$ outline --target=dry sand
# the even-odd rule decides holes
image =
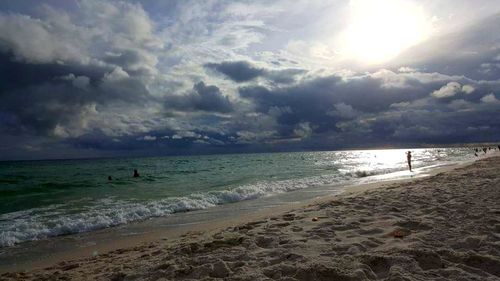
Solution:
[[[174,240],[151,242],[117,250],[91,258],[62,262],[50,267],[26,272],[0,274],[0,280],[269,280],[496,280],[500,279],[500,157],[491,157],[476,162],[472,165],[441,173],[427,178],[384,185],[380,188],[342,195],[281,213],[270,214],[260,220],[248,221],[218,231],[190,232]]]

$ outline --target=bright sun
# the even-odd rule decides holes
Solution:
[[[340,35],[341,53],[347,58],[354,59],[369,64],[381,63],[394,57],[405,49],[422,41],[430,35],[431,29],[431,23],[426,16],[422,8],[412,2],[405,0],[351,0],[349,7],[350,11],[350,15],[347,28]]]

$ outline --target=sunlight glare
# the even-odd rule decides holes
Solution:
[[[379,63],[393,58],[405,49],[422,41],[430,35],[431,29],[431,24],[421,7],[407,0],[351,0],[349,7],[350,11],[348,26],[341,34],[341,49],[345,57],[361,61],[367,64]]]

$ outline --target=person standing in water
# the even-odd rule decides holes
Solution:
[[[406,153],[407,157],[407,161],[410,172],[412,171],[411,163],[411,159],[412,155],[411,156],[411,151],[407,151]]]
[[[137,170],[138,169],[134,169],[134,172],[133,177],[139,177],[140,176]]]

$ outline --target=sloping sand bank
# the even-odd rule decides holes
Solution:
[[[347,194],[280,214],[271,214],[265,219],[247,222],[214,232],[191,232],[175,241],[160,241],[117,250],[93,258],[64,262],[48,268],[18,273],[6,273],[0,276],[0,280],[220,280],[451,280],[500,280],[500,157],[491,157],[476,162],[472,165],[414,181],[397,183],[355,194]]]

